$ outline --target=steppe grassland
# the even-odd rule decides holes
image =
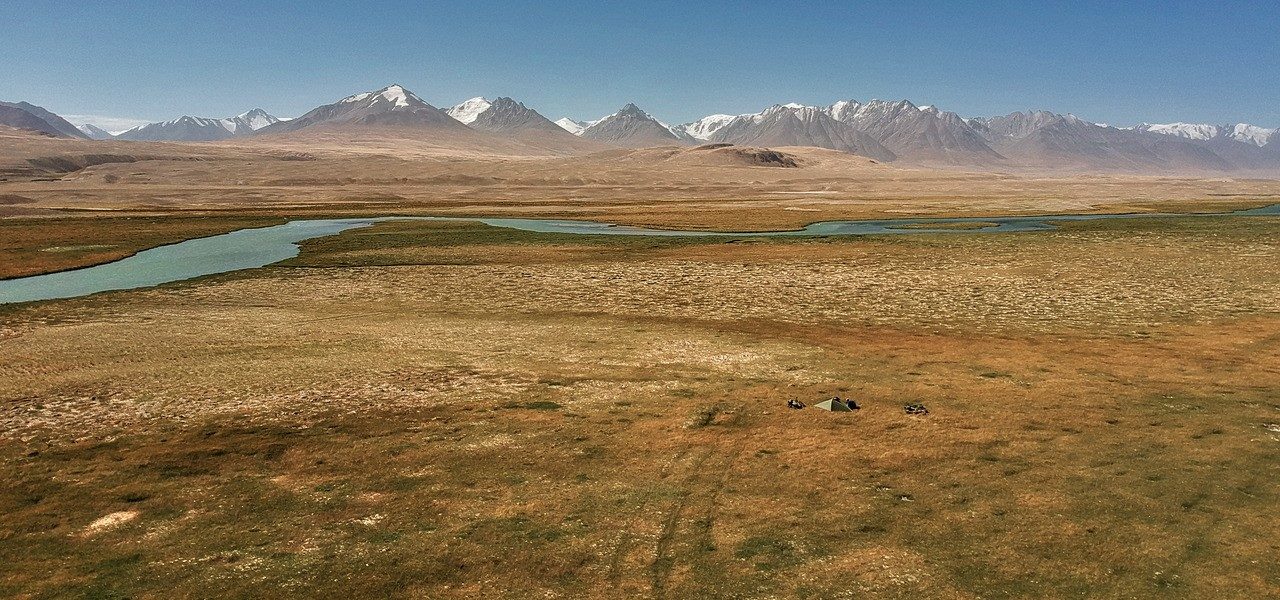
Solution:
[[[751,597],[1261,596],[1279,585],[1275,520],[1280,410],[1280,250],[1274,218],[1209,218],[1068,223],[1058,232],[1010,235],[956,234],[784,240],[593,238],[531,234],[467,224],[389,223],[307,243],[300,257],[281,266],[137,291],[0,309],[0,398],[4,399],[0,591],[37,596],[261,595],[316,595],[687,597],[726,592]],[[851,416],[784,409],[786,398],[816,400],[836,394],[857,397],[866,408]],[[900,406],[915,400],[931,407],[928,418],[907,417]]]

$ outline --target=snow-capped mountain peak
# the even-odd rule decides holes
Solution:
[[[695,121],[678,126],[683,133],[695,139],[704,141],[708,140],[714,132],[734,119],[736,115],[720,114],[712,114]]]
[[[113,137],[111,133],[91,123],[86,123],[76,127],[91,139],[98,140],[109,139]]]
[[[174,141],[210,141],[248,134],[281,120],[259,108],[255,108],[236,116],[219,119],[184,115],[172,120],[135,127],[117,135],[118,139],[133,140]]]
[[[572,134],[577,135],[581,135],[582,131],[586,129],[582,123],[567,117],[563,117],[554,121],[554,122],[563,129]]]
[[[374,127],[390,129],[421,128],[440,128],[464,131],[466,127],[442,110],[431,105],[401,85],[394,84],[375,91],[358,93],[329,104],[319,106],[296,118],[274,124],[263,129],[262,133],[273,134],[289,133],[321,124],[337,127]]]
[[[1218,138],[1226,138],[1260,147],[1267,145],[1277,129],[1270,129],[1244,123],[1228,125],[1220,125],[1174,122],[1175,123],[1159,124],[1143,123],[1130,129],[1196,140],[1212,140]]]
[[[451,118],[478,130],[501,134],[523,132],[536,132],[561,134],[563,129],[536,111],[509,97],[499,97],[491,101],[480,96],[463,102],[445,111]]]
[[[483,97],[474,97],[445,110],[449,115],[460,122],[467,124],[474,122],[479,115],[491,107],[492,103]]]
[[[894,154],[869,135],[835,119],[827,114],[827,109],[795,103],[773,105],[758,113],[738,115],[716,129],[708,142],[763,146],[816,146],[849,152],[878,160],[890,161],[896,158]]]
[[[690,140],[682,135],[678,130],[662,122],[632,103],[628,103],[618,111],[601,119],[587,127],[580,135],[585,138],[621,146],[634,147],[643,147],[657,145],[679,144]]]
[[[836,120],[844,120],[846,116],[851,116],[863,105],[859,102],[851,99],[849,100],[841,100],[834,103],[827,108],[827,113]]]
[[[825,113],[824,109],[818,107],[795,103],[787,103],[772,106],[759,113],[750,116],[753,121],[758,122],[765,120],[784,113],[789,114],[802,121],[812,121],[818,113]]]
[[[908,100],[889,101],[874,99],[864,104],[848,101],[852,104],[842,106],[837,113],[837,102],[827,109],[828,114],[837,120],[854,122],[869,119],[891,119],[903,114],[915,114],[923,111]]]
[[[1244,123],[1240,123],[1233,126],[1229,135],[1234,139],[1242,142],[1251,143],[1259,147],[1268,145],[1273,137],[1280,129],[1274,128],[1270,129]]]
[[[259,108],[255,108],[227,120],[232,121],[237,121],[253,131],[257,130],[282,120]]]
[[[658,120],[645,111],[641,109],[634,103],[627,103],[617,112],[610,115],[606,118],[623,116],[632,117],[656,121]]]
[[[1134,129],[1160,134],[1198,140],[1208,140],[1218,136],[1221,132],[1220,128],[1215,125],[1176,122],[1165,124],[1153,124],[1143,123]]]
[[[408,107],[410,99],[418,100],[417,97],[400,85],[394,84],[380,91],[380,96],[384,99],[391,102],[396,106]]]
[[[567,117],[564,117],[555,121],[556,124],[570,133],[580,136],[585,129],[595,123],[595,121],[579,121],[571,119]]]
[[[371,92],[365,92],[349,96],[339,101],[339,104],[360,103],[366,102],[373,103],[384,101],[392,103],[393,107],[408,107],[412,104],[425,104],[421,99],[399,84],[392,84],[382,89]]]

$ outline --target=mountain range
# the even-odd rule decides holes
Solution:
[[[491,101],[480,96],[446,109],[446,113],[460,122],[478,130],[499,133],[538,131],[557,136],[562,136],[568,132],[539,113],[508,97],[501,97]]]
[[[605,140],[615,145],[652,145],[656,143],[726,143],[769,146],[800,145],[835,149],[885,161],[897,161],[912,164],[998,169],[1016,168],[1136,171],[1280,171],[1280,144],[1271,143],[1274,130],[1241,123],[1222,126],[1175,124],[1118,128],[1086,121],[1072,115],[1040,111],[1017,112],[997,117],[968,119],[932,106],[918,106],[908,101],[873,101],[840,100],[826,107],[781,103],[757,113],[738,115],[714,114],[689,123],[669,127],[650,116],[644,139],[598,130],[605,119],[593,122],[562,118],[556,124],[577,135]],[[671,137],[655,134],[660,127],[671,131]]]
[[[1227,139],[1252,144],[1260,147],[1266,146],[1277,129],[1269,129],[1242,123],[1222,125],[1178,123],[1164,124],[1151,124],[1143,123],[1131,129],[1142,131],[1146,131],[1197,140]]]
[[[426,102],[400,85],[394,84],[380,90],[351,95],[336,102],[318,107],[295,119],[273,123],[259,130],[259,134],[286,133],[315,127],[362,126],[401,128],[406,127],[440,130],[461,130],[467,127],[442,110]]]
[[[757,114],[737,116],[713,130],[707,141],[715,143],[730,143],[738,145],[767,146],[813,146],[837,150],[885,161],[895,160],[898,156],[868,133],[835,119],[824,109],[796,104],[774,105]]]
[[[184,116],[166,122],[152,123],[133,128],[113,136],[115,139],[137,141],[213,141],[248,135],[271,124],[277,123],[281,120],[258,107],[239,115],[220,119],[188,116]]]
[[[91,139],[96,140],[106,140],[114,138],[113,134],[99,127],[90,123],[77,126],[77,127],[82,133]]]
[[[595,120],[560,119],[555,122],[512,98],[472,98],[445,109],[434,107],[403,87],[394,84],[379,90],[359,93],[313,109],[295,119],[280,119],[258,108],[233,117],[216,119],[188,116],[133,128],[114,136],[88,123],[77,127],[51,112],[25,102],[0,102],[0,124],[66,138],[197,142],[321,131],[331,134],[392,135],[422,140],[445,140],[474,149],[497,147],[517,153],[531,148],[571,154],[598,151],[614,147],[691,146],[708,143],[753,146],[814,146],[852,153],[885,162],[985,169],[1053,169],[1156,172],[1207,171],[1280,172],[1280,140],[1275,130],[1243,123],[1220,125],[1179,123],[1147,124],[1121,128],[1086,121],[1073,115],[1041,111],[1016,112],[1004,116],[967,118],[932,106],[918,106],[909,101],[841,100],[827,106],[779,104],[751,114],[714,114],[682,125],[669,125],[630,102],[614,113]]]
[[[584,138],[615,146],[635,148],[668,145],[678,145],[685,142],[672,129],[632,103],[628,103],[616,112],[594,122],[577,134]]]
[[[25,102],[0,102],[0,125],[5,125],[16,128],[35,131],[55,137],[64,137],[85,139],[89,138],[75,126],[61,117],[41,107]]]
[[[998,161],[1002,156],[991,147],[991,143],[956,113],[941,111],[933,107],[918,107],[907,100],[891,101],[874,100],[864,104],[853,100],[842,100],[826,108],[826,112],[836,120],[868,134],[897,155],[925,161],[953,164],[968,164]]]
[[[444,109],[433,106],[402,86],[394,84],[378,90],[356,94],[316,108],[297,118],[272,124],[253,133],[255,138],[278,136],[324,138],[325,144],[366,143],[393,138],[406,141],[406,147],[431,148],[433,152],[494,153],[502,155],[525,156],[583,154],[608,148],[570,134],[537,112],[510,98],[473,98],[453,107]]]

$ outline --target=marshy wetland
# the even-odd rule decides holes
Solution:
[[[412,220],[456,222],[474,221],[483,225],[529,232],[568,235],[607,235],[656,237],[713,237],[738,239],[799,236],[848,236],[958,232],[995,233],[1019,233],[1053,230],[1062,222],[1139,218],[1216,217],[1255,217],[1280,215],[1280,204],[1223,213],[1173,214],[1101,214],[976,218],[822,221],[794,230],[748,232],[660,229],[595,222],[546,219],[479,218],[418,216],[298,220],[272,226],[241,229],[222,234],[188,240],[147,249],[114,262],[0,281],[0,304],[86,296],[97,292],[142,288],[209,275],[261,267],[297,256],[300,242],[382,222]],[[41,252],[79,252],[114,248],[108,244],[42,247]]]
[[[261,596],[556,597],[1264,597],[1280,586],[1275,508],[1280,502],[1280,217],[1157,217],[1063,222],[1053,231],[992,235],[933,233],[855,237],[732,238],[593,236],[523,231],[475,222],[389,221],[301,242],[299,255],[262,268],[74,299],[0,306],[0,595],[23,597]],[[156,216],[145,241],[105,226],[94,243],[139,250],[178,239],[282,222],[279,216],[245,214],[178,223]],[[39,230],[42,247],[78,247],[91,218],[5,223]],[[864,407],[855,413],[786,410],[786,399],[818,400],[852,396]],[[926,416],[905,415],[904,403],[926,403]]]

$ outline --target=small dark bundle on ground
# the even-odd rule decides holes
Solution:
[[[923,404],[917,403],[911,403],[904,405],[904,410],[907,414],[918,415],[928,414],[929,412],[927,408]]]
[[[787,405],[789,409],[803,409],[806,405],[802,402],[795,399],[790,399],[792,400],[788,400]]]

